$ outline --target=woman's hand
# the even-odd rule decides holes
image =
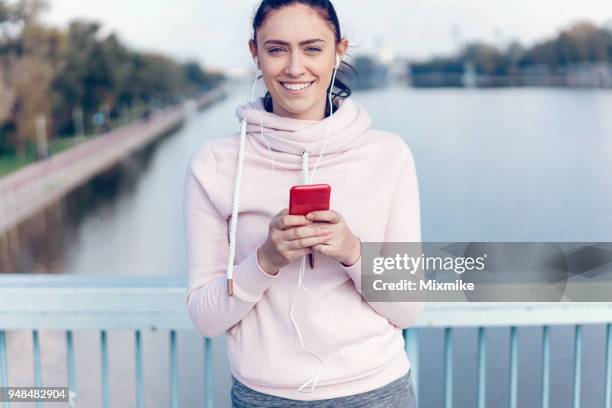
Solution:
[[[345,222],[341,214],[333,210],[327,210],[323,211],[314,211],[307,214],[306,219],[315,222],[315,225],[321,225],[332,233],[331,239],[323,243],[318,243],[312,247],[312,251],[327,255],[337,260],[346,266],[350,266],[356,263],[361,255],[361,241],[351,231]]]
[[[271,275],[276,275],[279,269],[287,265],[293,261],[303,256],[312,252],[310,247],[328,242],[331,239],[332,233],[329,228],[317,223],[307,220],[305,216],[297,215],[288,215],[288,209],[284,209],[274,216],[270,222],[268,237],[264,244],[258,248],[257,255],[257,259],[260,266],[265,272]]]

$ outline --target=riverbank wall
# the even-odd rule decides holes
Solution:
[[[133,122],[104,134],[95,137],[74,147],[56,154],[48,158],[29,165],[0,178],[0,235],[35,214],[100,173],[112,167],[126,157],[179,127],[186,119],[186,109],[182,106],[167,109],[153,113],[148,118]],[[202,109],[224,97],[222,91],[213,91],[204,95],[195,102],[197,109]]]

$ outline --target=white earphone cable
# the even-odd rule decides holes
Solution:
[[[306,257],[304,256],[301,260],[296,291],[293,297],[289,313],[290,319],[296,332],[302,348],[317,358],[322,363],[322,367],[306,382],[298,388],[298,392],[312,392],[317,385],[321,374],[328,365],[327,360],[318,353],[306,346],[302,335],[294,316],[294,307],[301,289],[304,289],[306,293],[314,299],[321,307],[325,309],[328,321],[331,320],[331,313],[328,307],[309,289],[303,283],[303,278],[305,271],[305,265]],[[325,139],[318,158],[310,175],[308,173],[308,151],[302,152],[302,162],[303,180],[304,184],[312,184],[316,170],[321,160],[328,142],[333,118],[333,107],[331,95],[339,63],[338,57],[333,73],[328,98],[330,113]],[[269,151],[272,162],[272,169],[276,179],[280,180],[276,175],[274,155],[266,138],[261,117],[259,117],[260,129],[261,135]],[[258,77],[258,70],[256,73],[251,92],[251,106],[256,110],[254,99],[254,95]],[[328,349],[328,357],[331,353],[331,346],[327,335],[323,335]],[[304,391],[304,388],[311,384],[310,391]]]

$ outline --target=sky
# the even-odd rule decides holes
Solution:
[[[612,0],[444,0],[333,0],[341,25],[342,35],[349,38],[349,54],[376,53],[385,48],[387,55],[412,59],[421,59],[455,52],[462,42],[479,39],[500,46],[511,40],[519,40],[524,46],[549,38],[578,20],[588,20],[600,25],[612,22]],[[247,43],[251,35],[251,22],[258,0],[175,0],[171,1],[149,0],[49,0],[50,9],[43,19],[53,25],[64,26],[72,19],[81,18],[102,22],[105,32],[115,32],[127,44],[139,50],[161,52],[181,60],[195,59],[207,68],[220,69],[235,75],[248,72],[252,65]]]

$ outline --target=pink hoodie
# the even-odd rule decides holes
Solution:
[[[274,276],[264,273],[257,263],[256,250],[266,241],[270,219],[288,205],[290,186],[302,184],[302,153],[307,150],[311,157],[308,167],[311,171],[319,156],[330,118],[319,121],[297,120],[266,112],[259,98],[254,109],[250,103],[237,108],[237,117],[247,124],[233,275],[235,295],[228,297],[226,286],[226,270],[229,249],[228,238],[240,135],[205,143],[191,158],[185,189],[185,221],[189,262],[188,314],[203,336],[214,337],[227,331],[229,360],[232,374],[245,385],[260,392],[297,400],[314,400],[340,397],[369,391],[383,386],[406,374],[410,365],[405,353],[401,329],[410,327],[422,312],[423,303],[366,302],[360,294],[361,259],[349,268],[323,254],[316,254],[315,269],[306,268],[303,283],[324,305],[319,304],[302,289],[297,296],[294,315],[307,347],[325,357],[327,365],[302,348],[288,314],[296,291],[300,260],[291,263]],[[399,136],[370,128],[371,121],[366,111],[348,97],[334,113],[330,136],[312,183],[328,183],[332,188],[330,208],[341,213],[351,231],[364,242],[420,242],[420,214],[417,178],[410,149]],[[321,369],[317,387],[310,393],[299,392],[298,388]],[[260,120],[264,128],[266,141],[260,134]]]

